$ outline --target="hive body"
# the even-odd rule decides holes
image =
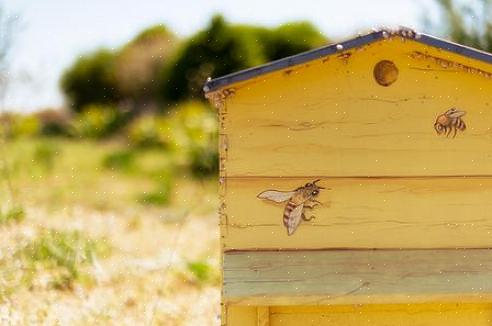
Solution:
[[[220,219],[223,256],[223,325],[490,325],[492,320],[492,253],[487,249],[492,247],[492,66],[486,54],[457,53],[456,48],[399,35],[375,36],[369,41],[348,43],[314,59],[297,61],[276,69],[265,68],[257,73],[208,84],[208,96],[219,108],[220,130],[220,174],[221,202]],[[256,197],[265,190],[292,191],[316,179],[324,187],[316,198],[322,204],[302,210],[314,220],[301,221],[295,233],[289,236],[283,224],[283,214],[286,204]],[[458,128],[455,136],[436,133],[436,120],[452,107],[467,113],[461,117],[467,128]]]

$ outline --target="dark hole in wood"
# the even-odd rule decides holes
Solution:
[[[379,85],[387,87],[393,83],[397,80],[399,71],[395,64],[391,61],[387,60],[382,60],[377,63],[374,67],[374,72],[373,70],[374,77],[376,81]]]

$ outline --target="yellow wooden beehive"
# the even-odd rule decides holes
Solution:
[[[220,188],[222,201],[220,216],[223,256],[223,325],[338,325],[492,325],[492,234],[492,55],[407,29],[377,31],[343,42],[208,81],[205,86],[206,95],[219,108],[220,128]]]

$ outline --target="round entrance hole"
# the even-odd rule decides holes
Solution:
[[[376,81],[379,85],[387,87],[396,81],[398,77],[398,69],[395,64],[391,61],[387,60],[382,60],[377,63],[374,67],[374,72],[373,70],[374,77]]]

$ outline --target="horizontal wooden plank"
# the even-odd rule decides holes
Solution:
[[[322,190],[318,198],[322,204],[311,210],[306,210],[306,216],[315,215],[315,219],[309,222],[303,221],[292,236],[288,236],[282,220],[285,203],[276,203],[258,199],[257,195],[267,189],[292,190],[312,180],[312,178],[226,178],[224,204],[221,211],[222,237],[224,250],[240,249],[317,248],[482,248],[492,247],[492,177],[406,178],[323,178],[318,184],[332,189]]]
[[[320,60],[282,73],[273,74],[237,87],[235,94],[227,99],[227,107],[221,131],[228,147],[224,174],[228,176],[296,176],[319,175],[344,176],[404,176],[427,175],[492,175],[492,82],[469,62],[455,61],[459,58],[414,42],[392,41],[374,44],[324,60]],[[437,117],[454,106],[468,112],[463,118],[468,128],[453,139],[437,135],[433,127]],[[382,87],[375,82],[372,67],[381,60],[392,60],[399,69],[398,80],[389,87]]]
[[[382,305],[354,305],[346,306],[342,305],[309,307],[271,307],[270,326],[296,326],[300,325],[333,326],[386,326],[390,325],[407,326],[439,326],[443,325],[454,326],[475,325],[473,326],[492,325],[492,303],[435,303],[433,304],[404,304]]]
[[[228,304],[243,305],[316,305],[341,304],[410,303],[437,302],[491,302],[492,296],[492,249],[440,249],[438,250],[350,250],[229,252],[224,254],[224,287],[223,298]]]

